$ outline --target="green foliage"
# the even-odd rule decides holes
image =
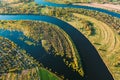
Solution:
[[[15,44],[9,40],[5,38],[1,37],[0,38],[0,64],[1,62],[0,67],[0,73],[14,72],[19,71],[20,72],[25,69],[29,69],[35,67],[35,66],[39,66],[40,65],[36,62],[35,62],[33,58],[27,55],[26,51],[25,51],[21,49]]]
[[[38,72],[40,76],[40,80],[61,80],[61,79],[54,75],[50,72],[49,71],[42,68],[38,71]]]
[[[78,71],[77,72],[81,69],[82,71],[82,66],[81,62],[80,57],[74,44],[72,41],[72,39],[61,29],[57,26],[55,25],[43,22],[33,21],[0,21],[0,28],[2,29],[9,30],[13,31],[12,30],[22,31],[24,34],[26,36],[32,39],[37,42],[41,42],[43,47],[46,51],[46,52],[55,56],[60,56],[60,57],[65,59],[65,61],[64,61],[66,65],[74,70]],[[35,44],[28,41],[25,43],[31,44]],[[83,76],[84,76],[84,73],[78,73]],[[21,40],[24,38],[20,38]],[[16,25],[17,23],[17,27]]]
[[[120,26],[119,22],[120,24],[120,19],[115,17],[113,17],[107,14],[100,12],[91,10],[83,9],[68,8],[59,8],[47,7],[49,8],[49,12],[47,12],[52,14],[49,14],[45,13],[45,15],[47,15],[54,16],[67,21],[73,20],[77,20],[73,18],[73,13],[76,13],[88,16],[92,17],[105,23],[116,30],[117,33],[120,34]],[[60,14],[56,16],[56,13],[58,13]]]
[[[0,38],[0,64],[1,62],[0,67],[0,80],[40,80],[38,79],[45,80],[60,80],[60,78],[59,78],[54,74],[43,68],[41,68],[41,65],[35,60],[27,54],[25,50],[20,49],[16,44],[9,40],[5,38],[1,37]]]

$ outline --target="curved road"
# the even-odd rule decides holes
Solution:
[[[48,22],[54,24],[55,24],[64,30],[71,38],[76,46],[77,49],[82,59],[82,62],[86,77],[85,75],[85,79],[87,80],[113,80],[112,76],[103,62],[98,53],[96,50],[88,40],[88,39],[83,36],[83,34],[82,34],[72,26],[65,22],[56,18],[48,16],[31,15],[30,15],[0,15],[0,20],[35,20]]]

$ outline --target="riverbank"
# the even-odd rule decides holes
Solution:
[[[114,11],[119,11],[120,13],[120,5],[116,5],[107,3],[106,4],[94,3],[73,3],[73,5],[79,5],[92,7],[100,8]]]
[[[69,22],[69,24],[71,24],[73,26],[85,35],[95,47],[99,53],[101,57],[105,63],[109,70],[112,74],[115,80],[119,80],[120,75],[119,74],[119,67],[114,66],[117,64],[118,64],[119,60],[119,59],[120,58],[116,57],[120,55],[116,53],[120,51],[119,47],[120,45],[120,37],[111,27],[100,21],[95,19],[95,18],[90,17],[79,14],[75,14],[74,12],[74,17],[78,17],[77,18],[75,18],[79,20],[75,21],[74,20]],[[82,27],[84,23],[81,21],[84,20],[91,22],[93,25],[94,31],[95,31],[93,35],[86,35],[86,32],[88,31],[84,31],[84,28]],[[100,24],[102,25],[99,25]]]
[[[63,69],[65,69],[67,70],[68,68],[72,70],[69,70],[69,73],[74,75],[73,69],[77,74],[78,72],[78,76],[84,76],[84,73],[82,67],[80,58],[78,52],[76,50],[78,49],[76,49],[71,41],[72,41],[66,33],[61,29],[54,25],[43,22],[33,21],[0,21],[1,24],[0,25],[2,29],[6,30],[10,30],[12,32],[6,34],[16,34],[11,36],[13,37],[9,37],[4,35],[5,33],[1,32],[4,34],[2,36],[10,39],[14,37],[14,42],[18,41],[17,44],[21,44],[20,46],[20,47],[24,49],[25,47],[26,52],[30,54],[38,61],[46,68],[51,69],[48,71],[53,72],[62,78],[69,78],[67,79],[72,80],[71,78],[64,76],[67,75],[68,71],[65,73]],[[46,50],[48,50],[45,52],[40,49],[40,46],[36,46],[41,44],[36,42],[41,42],[39,41],[44,40],[46,41],[45,46],[42,46]],[[31,41],[33,45],[33,47],[30,47],[29,43],[25,42],[29,40],[31,45]],[[55,65],[56,67],[50,67],[53,65],[59,62],[59,65]],[[19,31],[24,32],[22,33],[26,36],[19,36],[23,34],[20,34]],[[18,32],[18,33],[12,33],[13,30],[18,31]],[[21,38],[22,42],[20,43],[19,39],[18,38],[20,38]],[[27,37],[31,39],[33,40],[31,40],[27,39]],[[25,43],[29,45],[27,46],[25,46]],[[16,35],[20,37],[16,38]],[[35,57],[36,55],[38,56],[36,57]],[[61,66],[61,67],[58,66],[62,65]],[[59,68],[56,68],[57,66]],[[64,73],[64,74],[62,73],[63,71]],[[23,47],[21,46],[24,45]],[[47,47],[48,49],[45,48]],[[54,62],[52,61],[55,60]],[[36,54],[40,54],[38,55]],[[77,79],[79,79],[78,77]],[[39,26],[40,25],[42,26]],[[5,27],[2,27],[3,26]],[[13,42],[13,39],[12,40]],[[36,51],[38,52],[35,52]],[[43,53],[45,54],[42,54]],[[51,58],[52,57],[54,58]],[[43,60],[44,59],[46,60]],[[53,62],[50,62],[51,61]],[[50,64],[47,64],[48,63]],[[62,67],[64,68],[61,68]],[[61,73],[63,74],[60,74]],[[74,80],[74,77],[73,78]]]
[[[63,4],[76,3],[96,3],[94,2],[103,4],[105,3],[112,4],[120,4],[120,1],[116,0],[117,1],[111,0],[112,1],[108,0],[101,1],[99,0],[45,0],[46,2],[50,2],[54,3]]]
[[[74,43],[75,43],[77,50],[79,50],[81,56],[82,55],[82,59],[85,59],[83,61],[84,64],[85,64],[84,69],[87,70],[86,73],[87,74],[86,77],[88,77],[88,79],[93,80],[92,78],[94,77],[92,75],[93,73],[96,73],[96,75],[94,74],[94,76],[96,76],[96,80],[98,80],[98,79],[102,78],[101,80],[103,80],[103,78],[106,78],[106,79],[104,79],[105,80],[111,77],[109,76],[109,73],[105,67],[100,57],[100,59],[98,54],[97,51],[94,48],[93,46],[91,46],[91,44],[89,43],[89,41],[86,40],[85,37],[81,35],[81,33],[77,32],[77,30],[76,29],[72,28],[72,26],[69,25],[69,24],[65,24],[65,23],[59,20],[58,20],[57,19],[54,21],[54,18],[52,17],[52,18],[50,18],[51,19],[51,21],[48,20],[45,21],[50,22],[62,27],[61,28],[63,28],[70,36],[73,39]],[[109,77],[106,77],[106,75],[103,74],[103,71],[104,71],[105,74],[108,74]],[[99,73],[101,72],[101,74],[104,75],[101,77],[101,76],[96,76],[96,75],[100,75]],[[97,74],[95,68],[99,68],[99,70],[97,70],[98,73]],[[55,14],[56,16],[59,16],[59,14],[58,13]],[[45,18],[46,16],[44,16],[44,19],[42,18],[44,21],[46,18]],[[35,20],[40,20],[38,18],[35,18]],[[87,45],[87,48],[84,46],[83,45]],[[68,29],[66,29],[67,26],[69,28],[69,30]],[[93,63],[93,65],[91,66],[91,64],[90,63]],[[108,80],[111,80],[112,79],[113,80],[112,78]],[[101,67],[103,70],[100,69]],[[26,18],[23,18],[23,19],[26,19]],[[51,22],[53,20],[54,22]],[[79,37],[76,37],[78,35]],[[56,22],[58,22],[57,24]],[[61,24],[62,22],[63,24]],[[76,35],[75,37],[74,35]],[[88,61],[90,61],[89,63]],[[99,65],[97,63],[99,63]],[[105,72],[104,70],[106,70]],[[75,7],[75,6],[72,6]],[[61,17],[61,14],[60,14]],[[75,41],[78,40],[78,41]],[[98,62],[95,62],[98,61]],[[95,69],[95,72],[94,72]],[[39,18],[41,18],[39,17]],[[79,37],[81,37],[79,38]],[[87,49],[87,48],[89,48]],[[84,51],[86,51],[84,52]],[[93,54],[93,53],[95,53]],[[95,58],[93,59],[93,58]],[[94,65],[94,67],[93,66]],[[101,70],[99,71],[99,70]],[[87,72],[87,71],[89,71]],[[64,7],[64,6],[63,6]],[[49,9],[49,8],[48,8]],[[59,10],[58,11],[59,11]],[[77,10],[78,11],[78,10]],[[32,17],[32,16],[31,16]],[[101,16],[100,16],[101,17]],[[20,18],[20,17],[19,17]],[[8,19],[8,18],[7,18]],[[31,19],[31,18],[30,18]],[[62,25],[62,26],[61,25]],[[82,50],[83,50],[83,51]],[[92,54],[92,55],[91,54]],[[92,71],[91,70],[92,70]],[[68,74],[68,73],[67,73]],[[95,79],[95,78],[94,78]]]

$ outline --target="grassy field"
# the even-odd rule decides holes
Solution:
[[[79,20],[68,22],[69,23],[72,25],[86,36],[96,48],[100,54],[101,57],[107,66],[114,77],[115,80],[120,80],[119,78],[120,76],[120,67],[118,67],[114,66],[120,62],[120,54],[118,54],[120,51],[120,47],[119,49],[120,43],[120,36],[110,27],[104,23],[93,18],[79,14],[74,13],[74,16],[81,19]],[[85,24],[80,22],[82,21],[79,21],[82,19],[92,22],[94,25],[95,32],[94,35],[86,35],[86,32],[88,32],[81,29],[82,25],[83,25]]]
[[[43,68],[42,68],[38,70],[40,71],[38,72],[40,77],[40,80],[62,80],[59,78],[55,75],[52,75],[54,74],[49,71]]]

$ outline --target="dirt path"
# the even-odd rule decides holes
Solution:
[[[93,7],[101,8],[111,10],[120,11],[120,5],[108,4],[104,4],[96,3],[92,3],[86,4],[88,3],[81,3],[83,4],[79,3],[73,3],[73,5],[80,5]]]

